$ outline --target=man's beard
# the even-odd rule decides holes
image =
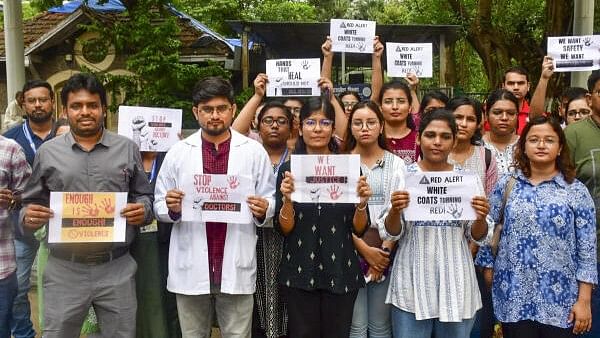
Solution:
[[[204,125],[201,123],[199,123],[200,127],[204,133],[205,133],[211,136],[217,136],[221,135],[227,131],[228,129],[229,131],[229,126],[223,124],[223,126],[215,129],[216,128],[210,128],[206,125]]]
[[[52,119],[53,112],[52,111],[48,112],[41,110],[36,110],[32,112],[27,114],[28,118],[31,122],[40,123],[48,122],[48,121]]]

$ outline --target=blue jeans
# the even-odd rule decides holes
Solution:
[[[391,324],[391,305],[385,304],[385,300],[389,284],[389,277],[384,282],[378,283],[370,282],[363,288],[359,290],[354,306],[353,315],[350,333],[350,338],[391,338],[392,331]]]
[[[12,331],[14,338],[35,338],[35,333],[31,319],[31,311],[28,297],[28,293],[30,288],[30,279],[32,266],[39,247],[39,242],[28,237],[26,240],[14,240],[17,266],[18,292],[13,304],[13,313],[11,323]]]
[[[591,304],[592,316],[592,328],[590,332],[583,335],[580,337],[591,338],[595,338],[600,337],[600,288],[596,287],[592,292]],[[598,274],[600,275],[600,261],[597,265]]]
[[[417,320],[414,313],[406,312],[394,306],[392,308],[392,325],[394,338],[456,338],[469,337],[474,322],[474,318],[466,319],[460,322],[441,322],[437,319]]]
[[[10,328],[9,323],[12,312],[13,302],[15,297],[17,293],[17,280],[16,273],[13,273],[6,278],[0,280],[0,337],[10,337]]]

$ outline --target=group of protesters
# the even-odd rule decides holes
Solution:
[[[238,113],[232,84],[218,76],[199,80],[192,92],[192,111],[200,130],[174,144],[167,153],[141,152],[133,141],[104,128],[107,100],[105,88],[92,74],[74,74],[61,89],[61,119],[55,120],[53,88],[45,81],[28,81],[22,89],[22,107],[27,118],[0,136],[0,337],[35,337],[28,298],[32,267],[37,254],[43,337],[79,337],[82,333],[106,337],[209,337],[216,323],[222,337],[371,337],[422,338],[439,337],[498,337],[497,327],[504,337],[596,337],[600,331],[600,293],[595,287],[598,282],[597,229],[600,174],[595,170],[600,161],[600,72],[592,72],[586,89],[569,87],[559,99],[558,112],[545,112],[546,85],[553,75],[552,58],[543,58],[541,79],[530,101],[528,72],[519,67],[507,69],[500,88],[490,92],[483,104],[469,96],[448,97],[444,92],[431,91],[419,98],[419,79],[415,75],[385,83],[381,61],[384,46],[376,37],[372,57],[372,95],[366,100],[350,90],[334,96],[331,72],[333,57],[330,38],[322,46],[321,96],[311,97],[265,98],[269,77],[259,73],[254,80],[254,94]],[[50,206],[50,192],[127,192],[127,204],[119,213],[127,222],[125,242],[48,243],[48,222],[61,215]],[[406,176],[431,172],[475,173],[478,193],[470,198],[476,220],[441,219],[433,221],[408,221],[403,212],[414,201],[408,191]],[[360,177],[355,184],[358,203],[295,202],[295,174],[290,159],[292,155],[321,155],[354,154],[360,157]],[[191,173],[250,177],[255,194],[245,197],[253,220],[245,223],[191,221],[184,217],[185,186]]]

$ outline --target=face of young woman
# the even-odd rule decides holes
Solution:
[[[344,111],[347,117],[349,116],[354,106],[355,105],[359,102],[354,95],[348,94],[341,97],[342,104],[344,109]]]
[[[319,154],[328,153],[328,145],[333,135],[333,121],[326,117],[326,115],[322,112],[318,111],[310,114],[310,116],[303,120],[301,128],[301,136],[306,146],[307,152],[310,154]]]
[[[566,117],[566,123],[567,125],[578,121],[587,117],[591,115],[592,110],[588,105],[587,100],[584,98],[571,101],[569,105],[566,109],[565,115]]]
[[[424,109],[423,112],[425,114],[429,113],[435,110],[436,109],[443,108],[447,105],[445,103],[439,100],[435,99],[431,99]]]
[[[525,153],[531,164],[534,165],[555,164],[556,159],[561,150],[561,148],[558,134],[555,132],[549,123],[532,126],[525,137]]]
[[[478,127],[477,119],[476,114],[474,108],[470,105],[462,105],[455,109],[453,113],[455,117],[458,128],[457,139],[458,142],[469,142],[475,133]]]
[[[410,104],[407,96],[405,92],[401,89],[389,89],[384,92],[382,99],[381,107],[384,118],[387,124],[396,125],[406,123],[407,118],[410,111]]]
[[[492,106],[487,116],[491,132],[499,136],[505,136],[514,133],[516,129],[518,121],[517,114],[518,116],[518,109],[512,101],[506,100],[497,100]]]
[[[417,143],[421,146],[422,159],[432,163],[446,163],[449,155],[453,148],[455,143],[455,139],[451,129],[447,122],[442,120],[432,120],[426,127],[417,139]]]
[[[356,110],[354,113],[350,122],[352,135],[356,140],[357,144],[365,145],[371,145],[377,142],[379,136],[383,131],[383,127],[379,121],[375,112],[365,107]]]

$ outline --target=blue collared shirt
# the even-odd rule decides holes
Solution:
[[[34,134],[29,125],[28,119],[22,124],[16,125],[4,133],[5,137],[15,140],[22,148],[25,153],[26,159],[30,166],[33,166],[33,163],[37,149],[45,142],[55,137],[55,128],[53,128],[49,135],[44,139],[42,139],[35,134]],[[36,150],[32,149],[32,145],[27,136],[26,132],[28,132],[35,147]],[[23,126],[25,126],[25,130],[24,130]]]
[[[523,320],[531,320],[548,325],[564,328],[572,326],[568,321],[569,312],[577,299],[579,290],[578,282],[597,284],[596,256],[595,213],[593,201],[586,187],[577,179],[570,184],[566,182],[562,174],[557,175],[552,179],[533,186],[526,176],[520,171],[502,176],[496,185],[490,197],[490,216],[498,222],[505,187],[511,174],[517,179],[508,199],[504,213],[505,220],[495,261],[489,251],[489,246],[481,249],[475,264],[485,266],[493,266],[494,270],[492,293],[493,297],[494,313],[501,322],[515,322]]]

